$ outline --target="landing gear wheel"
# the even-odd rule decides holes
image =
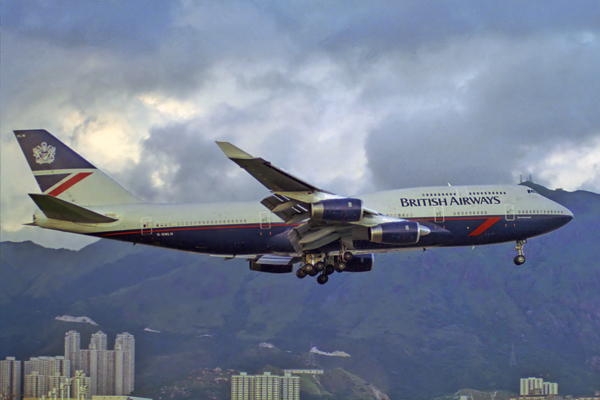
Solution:
[[[354,256],[353,255],[351,252],[345,252],[343,255],[343,261],[348,262],[352,260]]]
[[[297,277],[301,279],[305,278],[307,274],[304,268],[298,268],[296,272]]]
[[[328,276],[326,274],[322,274],[318,276],[317,281],[318,283],[322,285],[328,282]]]
[[[323,262],[319,261],[320,262],[315,263],[314,268],[317,272],[321,272],[325,267],[325,264]]]
[[[317,272],[312,264],[306,263],[308,264],[304,264],[304,265],[302,268],[306,274],[310,275],[311,276],[316,276]]]
[[[326,275],[330,275],[334,273],[335,271],[335,266],[330,264],[325,267],[325,273]]]
[[[518,240],[516,243],[515,251],[516,250],[518,251],[518,255],[514,258],[514,263],[517,265],[522,265],[526,261],[523,248],[525,246],[523,245],[527,243],[527,240]]]
[[[524,264],[526,260],[524,255],[517,255],[514,259],[514,263],[519,266],[520,265]]]
[[[335,271],[337,271],[339,273],[343,272],[346,268],[346,263],[342,261],[339,261],[339,262],[335,264]]]

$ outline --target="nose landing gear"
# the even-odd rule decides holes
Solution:
[[[518,266],[524,264],[526,260],[523,249],[525,243],[526,245],[527,241],[528,240],[518,240],[516,243],[515,251],[516,250],[518,251],[518,255],[514,258],[514,263]]]

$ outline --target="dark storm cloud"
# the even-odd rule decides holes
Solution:
[[[597,2],[592,0],[578,2],[576,5],[568,1],[501,1],[455,0],[457,1],[409,1],[388,3],[380,7],[375,7],[371,4],[360,2],[337,13],[332,13],[334,20],[339,14],[344,23],[339,30],[332,32],[319,43],[327,50],[337,52],[360,47],[369,49],[369,55],[374,56],[395,49],[414,51],[423,46],[438,45],[451,42],[457,36],[469,36],[493,34],[522,38],[542,31],[568,31],[597,30],[600,26],[600,13]]]
[[[29,38],[46,41],[58,45],[67,47],[76,46],[92,46],[117,48],[123,51],[132,52],[145,51],[156,48],[162,38],[163,32],[171,26],[171,10],[176,3],[167,1],[151,0],[141,2],[131,1],[122,2],[112,1],[91,1],[69,0],[54,2],[41,0],[33,1],[8,0],[2,2],[2,21],[3,29],[12,29]]]
[[[583,42],[574,36],[566,38],[550,36],[537,38],[517,45],[492,38],[485,42],[497,50],[487,53],[476,44],[466,41],[463,46],[472,48],[465,54],[472,58],[468,63],[477,72],[461,86],[437,85],[428,99],[433,106],[410,114],[390,114],[371,132],[367,142],[369,165],[377,186],[383,188],[423,185],[486,183],[514,183],[514,172],[527,172],[524,160],[535,163],[545,158],[550,151],[572,142],[581,143],[600,133],[600,104],[594,100],[600,84],[597,72],[600,68],[599,45]],[[437,70],[433,75],[430,69],[422,77],[417,73],[407,78],[415,80],[419,93],[427,93],[427,83],[419,82],[432,80],[451,81],[458,71],[447,58],[445,68]]]

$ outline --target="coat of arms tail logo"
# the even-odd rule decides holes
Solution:
[[[56,150],[54,146],[49,145],[45,142],[42,142],[41,145],[37,146],[33,148],[33,153],[36,159],[36,163],[41,164],[49,164],[54,162]]]

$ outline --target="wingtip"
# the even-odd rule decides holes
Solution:
[[[247,153],[230,143],[225,141],[216,141],[216,143],[228,158],[233,159],[253,159],[254,157]]]

